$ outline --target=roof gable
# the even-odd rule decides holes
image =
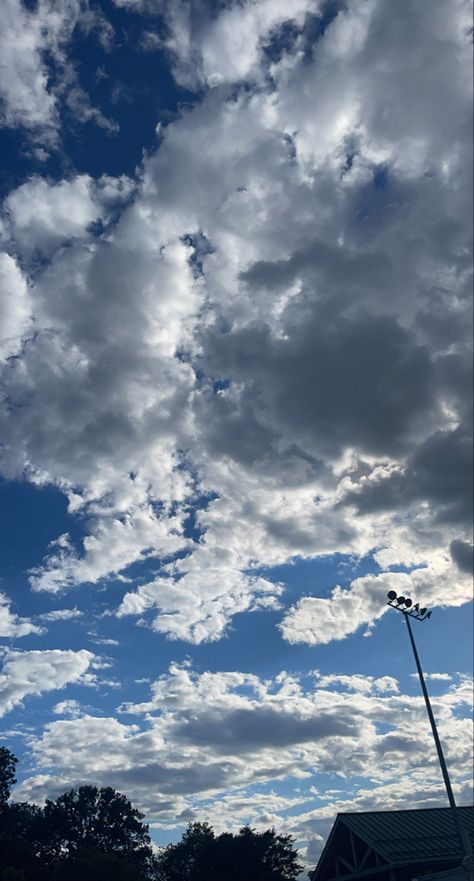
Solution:
[[[423,861],[427,866],[441,860],[461,859],[462,857],[450,807],[433,809],[357,813],[351,812],[338,814],[331,833],[312,877],[314,881],[327,881],[335,877],[349,877],[357,871],[362,878],[377,866],[395,867]],[[457,812],[461,827],[473,841],[474,811],[473,807],[460,807]]]

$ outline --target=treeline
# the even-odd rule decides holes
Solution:
[[[88,785],[73,789],[53,800],[46,800],[44,807],[8,800],[15,781],[16,757],[7,749],[0,746],[0,881],[125,881],[261,881],[294,881],[301,872],[291,836],[277,835],[274,830],[258,833],[246,826],[236,834],[225,833],[217,836],[208,824],[190,823],[180,842],[164,847],[156,854],[152,847],[147,824],[143,823],[144,815],[134,808],[126,797],[110,787],[99,788]]]

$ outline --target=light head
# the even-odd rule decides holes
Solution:
[[[418,603],[413,604],[412,598],[401,595],[397,596],[397,594],[394,590],[390,590],[387,595],[388,601],[388,605],[404,614],[417,620],[427,620],[431,617],[432,611],[425,607],[420,608],[420,604]]]

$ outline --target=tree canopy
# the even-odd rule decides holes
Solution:
[[[166,847],[158,857],[158,881],[207,881],[211,878],[215,881],[240,881],[244,878],[250,878],[254,881],[295,881],[302,868],[298,863],[291,836],[278,835],[274,829],[259,833],[247,826],[242,828],[238,834],[224,833],[216,837],[213,830],[208,824],[194,823],[189,825],[180,842]]]
[[[8,801],[15,778],[16,757],[3,746],[0,751],[0,881],[125,881],[251,881],[295,881],[301,871],[291,836],[279,835],[272,829],[260,833],[245,825],[237,834],[225,833],[217,835],[208,823],[190,823],[180,841],[162,849],[157,858],[154,854],[147,826],[143,822],[144,817],[124,795],[111,788],[86,785],[69,790],[54,800],[48,799],[43,807],[23,802]]]
[[[73,857],[59,863],[52,872],[51,881],[94,881],[144,881],[145,877],[139,869],[120,857],[115,853],[103,852],[93,847],[81,847],[75,853]]]
[[[15,781],[16,758],[3,746],[0,750],[0,791],[2,798],[0,805],[0,881],[84,881],[143,881],[156,878],[156,864],[147,827],[143,822],[143,814],[133,807],[126,796],[109,787],[82,786],[65,793],[54,800],[47,800],[44,808],[24,802],[7,802],[11,787]]]
[[[0,749],[0,805],[5,804],[10,796],[11,789],[16,781],[15,776],[15,771],[17,760],[15,756],[6,748],[2,746]]]
[[[127,798],[110,787],[98,788],[88,785],[66,792],[54,801],[47,800],[44,809],[44,818],[50,841],[54,847],[58,856],[65,853],[70,857],[81,847],[93,847],[105,853],[112,852],[147,872],[153,868],[154,862],[147,826],[142,823],[144,815],[131,805]]]

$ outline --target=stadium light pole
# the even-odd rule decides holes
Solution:
[[[403,596],[397,596],[396,592],[392,590],[387,593],[389,606],[402,613],[405,619],[413,652],[428,715],[430,722],[448,798],[452,813],[455,829],[462,848],[462,853],[468,854],[458,817],[455,800],[443,751],[436,724],[414,637],[409,618],[420,621],[426,621],[431,617],[432,611],[422,607],[417,603],[413,604],[412,600]]]

